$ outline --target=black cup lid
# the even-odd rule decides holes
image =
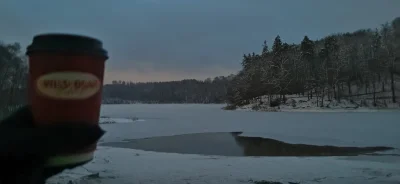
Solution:
[[[69,52],[92,55],[101,56],[108,58],[107,51],[103,47],[102,42],[94,38],[80,35],[69,34],[55,33],[45,34],[36,35],[33,39],[32,44],[28,46],[26,54],[28,55],[34,52]]]

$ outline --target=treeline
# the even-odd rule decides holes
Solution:
[[[227,97],[228,102],[234,106],[241,106],[262,96],[268,96],[270,104],[276,99],[285,100],[285,95],[292,94],[307,95],[309,99],[314,97],[321,99],[318,106],[323,106],[324,98],[339,100],[345,96],[351,99],[355,92],[353,86],[365,89],[365,93],[372,92],[374,104],[376,104],[375,94],[381,89],[385,90],[385,86],[390,85],[391,102],[397,102],[396,95],[396,76],[400,76],[400,17],[389,23],[384,24],[378,29],[364,29],[349,33],[334,34],[314,41],[305,36],[300,44],[292,44],[284,43],[278,34],[270,50],[265,40],[260,54],[254,53],[243,55],[242,69],[233,79],[228,88]]]
[[[112,84],[108,84],[104,86],[103,97],[103,103],[176,103],[224,103],[226,100],[226,94],[229,81],[233,76],[227,77],[222,76],[212,79],[207,79],[203,81],[191,79],[179,81],[163,82],[141,82],[137,83],[124,81],[113,81]]]
[[[21,51],[21,47],[18,43],[10,44],[5,44],[0,42],[0,119],[8,115],[17,108],[26,103],[26,96],[27,77],[28,71],[26,59]]]
[[[114,81],[110,84],[104,85],[103,96],[103,103],[224,103],[226,100],[227,85],[233,76],[226,77],[220,76],[213,79],[209,78],[203,81],[197,80],[188,80],[165,82],[136,83],[124,81]],[[18,43],[8,44],[0,42],[0,118],[7,116],[14,110],[27,103],[27,84],[28,72],[27,59],[21,51],[21,47]]]

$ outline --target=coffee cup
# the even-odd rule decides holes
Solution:
[[[105,67],[105,62],[108,58],[107,52],[103,47],[102,42],[94,38],[84,36],[69,34],[42,34],[34,37],[32,44],[27,47],[27,54],[29,58],[29,104],[31,105],[34,120],[36,126],[68,122],[84,123],[92,125],[96,125],[99,121],[104,71]],[[49,159],[48,165],[55,166],[74,164],[87,161],[92,159],[96,145],[75,153],[67,153]]]

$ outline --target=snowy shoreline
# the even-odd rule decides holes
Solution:
[[[316,113],[314,112],[329,113],[340,113],[347,112],[351,113],[352,112],[357,113],[357,112],[361,113],[374,112],[400,112],[400,108],[358,108],[354,109],[348,108],[340,108],[342,109],[336,108],[337,109],[321,108],[316,107],[314,108],[300,108],[302,109],[285,108],[268,110],[254,110],[250,108],[242,108],[238,107],[235,111],[245,111],[264,112],[309,112]]]
[[[258,99],[253,100],[249,102],[249,104],[241,106],[227,105],[221,109],[227,110],[246,111],[275,112],[395,112],[400,111],[400,103],[392,103],[387,101],[381,102],[377,102],[374,107],[372,102],[364,99],[354,100],[348,101],[350,100],[343,99],[339,101],[337,100],[332,100],[324,99],[324,104],[321,108],[321,99],[314,98],[310,99],[307,97],[300,97],[296,95],[287,95],[285,101],[275,107],[271,107],[267,97],[263,96]]]

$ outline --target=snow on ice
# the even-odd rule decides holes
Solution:
[[[221,105],[143,105],[106,105],[102,107],[102,115],[110,117],[141,117],[145,122],[132,121],[127,123],[103,124],[101,125],[107,132],[100,142],[122,141],[126,139],[130,139],[204,132],[228,132],[243,131],[242,136],[254,136],[271,138],[291,143],[302,143],[318,145],[373,146],[389,146],[398,148],[394,151],[351,157],[232,157],[150,152],[139,150],[107,147],[99,146],[94,160],[85,166],[70,170],[52,178],[48,183],[117,183],[121,184],[128,183],[198,184],[202,183],[217,184],[227,183],[231,184],[240,183],[251,183],[259,180],[300,183],[395,183],[400,181],[400,163],[399,150],[400,146],[397,121],[400,117],[399,113],[392,112],[360,113],[284,113],[225,111],[220,109]]]

